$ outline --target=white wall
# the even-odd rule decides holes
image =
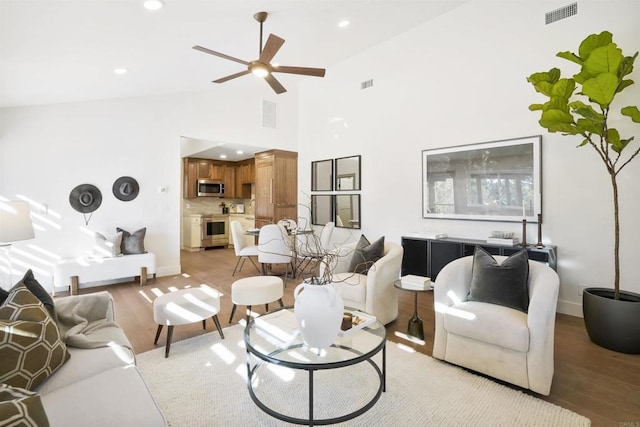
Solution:
[[[581,284],[610,287],[613,280],[613,224],[611,183],[599,157],[588,147],[576,149],[581,140],[548,133],[537,125],[538,113],[528,112],[528,104],[544,101],[525,80],[528,75],[557,66],[569,75],[579,71],[568,62],[554,57],[559,50],[577,51],[580,42],[589,34],[609,29],[627,56],[640,49],[640,3],[636,1],[579,1],[579,15],[545,26],[544,13],[562,6],[567,2],[551,1],[540,2],[474,1],[357,56],[329,70],[322,81],[304,81],[301,88],[299,140],[299,186],[302,194],[310,194],[310,161],[362,154],[362,232],[373,240],[384,234],[387,240],[398,242],[404,233],[419,231],[442,231],[453,237],[485,239],[492,230],[522,231],[519,223],[507,223],[421,219],[421,150],[543,134],[543,242],[558,245],[561,284],[559,311],[581,316]],[[622,284],[626,290],[640,291],[639,270],[635,255],[640,225],[634,218],[640,207],[640,161],[635,161],[620,176],[622,239]],[[640,87],[637,83],[627,91],[619,107],[639,102]],[[623,135],[640,137],[640,125],[617,124]],[[374,86],[360,91],[360,82],[374,78]],[[536,237],[536,227],[531,224],[527,235]],[[635,80],[640,82],[640,64],[636,64]]]
[[[94,184],[101,190],[103,201],[86,228],[113,234],[117,226],[132,232],[142,227],[147,227],[145,247],[157,254],[158,275],[180,273],[180,193],[181,177],[180,141],[182,136],[206,140],[224,141],[270,148],[296,150],[297,95],[294,89],[276,98],[265,85],[265,91],[246,90],[240,85],[217,86],[206,92],[42,106],[0,109],[0,118],[3,124],[0,136],[0,198],[12,200],[23,197],[32,200],[37,239],[15,243],[12,253],[13,275],[11,283],[7,283],[6,262],[0,262],[0,282],[5,288],[18,280],[27,268],[32,268],[43,285],[50,288],[52,263],[61,258],[81,256],[92,249],[93,237],[81,230],[85,227],[83,215],[73,210],[69,203],[69,194],[76,185],[87,183]],[[121,202],[113,196],[111,188],[115,179],[124,175],[135,177],[140,186],[139,196],[131,202]],[[279,121],[276,129],[262,127],[262,98],[277,102]],[[168,186],[168,193],[159,193],[159,186]]]

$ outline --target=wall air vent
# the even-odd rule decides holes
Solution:
[[[545,14],[545,24],[547,25],[554,22],[564,19],[577,14],[578,6],[577,2],[568,5],[561,8],[556,9]]]
[[[271,101],[263,100],[262,117],[262,126],[267,128],[271,128],[276,129],[276,103]]]
[[[373,86],[373,79],[371,79],[361,82],[361,90],[364,89],[366,89]]]

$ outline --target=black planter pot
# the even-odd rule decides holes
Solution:
[[[583,293],[583,313],[586,329],[590,338],[595,344],[614,351],[631,354],[640,354],[640,294],[620,290],[620,300],[614,300],[614,290],[609,288],[586,288]]]

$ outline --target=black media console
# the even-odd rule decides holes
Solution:
[[[475,246],[480,246],[493,255],[501,255],[508,256],[524,248],[520,245],[510,246],[488,243],[484,240],[480,240],[453,238],[433,239],[426,237],[402,236],[402,243],[404,253],[401,272],[402,276],[410,274],[428,277],[434,282],[438,273],[445,265],[454,260],[474,253]],[[553,245],[546,245],[540,249],[533,245],[527,245],[526,249],[528,253],[529,259],[546,263],[555,270],[557,269],[557,247]]]

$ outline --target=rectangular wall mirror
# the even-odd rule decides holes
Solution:
[[[333,220],[334,204],[333,195],[311,195],[311,217],[313,225],[325,225]]]
[[[333,159],[327,159],[329,160],[315,161],[311,162],[311,191],[333,191]]]
[[[423,218],[467,219],[499,221],[520,221],[524,218],[529,222],[537,222],[537,214],[541,212],[541,135],[529,137],[423,151]]]
[[[335,226],[344,228],[359,229],[361,228],[360,207],[360,194],[350,194],[348,195],[335,195]]]
[[[336,176],[335,181],[335,189],[338,191],[346,191],[361,190],[361,164],[360,166],[361,155],[353,156],[341,158],[337,158],[335,161]]]

